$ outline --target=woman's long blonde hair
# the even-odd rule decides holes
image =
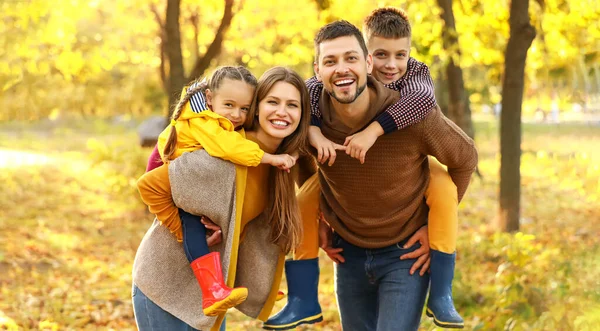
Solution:
[[[269,173],[268,202],[266,212],[268,222],[271,226],[271,241],[280,246],[283,251],[287,253],[298,246],[302,238],[302,223],[296,198],[294,178],[297,174],[297,166],[289,173],[272,166]],[[299,125],[291,135],[283,139],[275,153],[280,154],[304,153],[307,142],[308,130],[310,123],[310,103],[308,91],[302,78],[293,70],[282,67],[275,67],[268,70],[260,77],[252,103],[244,126],[246,130],[255,130],[259,127],[258,115],[260,101],[264,99],[276,83],[281,82],[289,83],[298,89],[301,99],[301,116]]]

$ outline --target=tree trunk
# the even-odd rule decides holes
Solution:
[[[180,95],[180,92],[185,83],[185,78],[182,54],[181,43],[179,19],[180,15],[180,0],[168,0],[167,4],[165,25],[166,45],[166,53],[169,65],[169,70],[167,86],[168,104],[169,109],[168,116],[170,118],[172,114],[173,108]]]
[[[452,0],[437,0],[438,4],[442,10],[441,17],[445,23],[445,27],[442,34],[443,40],[443,46],[449,58],[446,68],[446,74],[448,91],[449,95],[448,112],[449,118],[452,120],[472,138],[474,139],[474,132],[468,98],[465,90],[462,70],[459,63],[461,52],[459,47],[458,38],[452,6]]]
[[[225,0],[225,5],[223,17],[212,42],[209,46],[204,56],[197,58],[193,68],[188,79],[190,81],[199,77],[206,71],[213,59],[215,59],[220,54],[225,34],[231,23],[233,16],[233,0]]]
[[[531,25],[528,11],[529,5],[529,0],[512,0],[510,7],[510,16],[509,20],[510,34],[505,54],[505,63],[502,93],[502,104],[500,120],[500,149],[501,155],[500,182],[499,220],[502,231],[510,232],[519,230],[520,208],[520,171],[521,141],[521,115],[524,87],[524,78],[527,53],[536,35],[535,28]]]
[[[437,103],[441,110],[443,114],[447,117],[449,117],[448,110],[448,102],[449,98],[448,93],[448,83],[445,70],[440,67],[437,70],[438,73],[435,82],[435,95]]]

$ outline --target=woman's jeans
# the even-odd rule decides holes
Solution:
[[[403,331],[418,330],[429,282],[429,275],[420,276],[418,271],[410,276],[409,271],[416,259],[400,260],[400,256],[421,247],[418,243],[407,249],[401,248],[405,241],[387,247],[376,249],[366,249],[352,245],[338,235],[334,233],[332,246],[343,249],[342,254],[346,262],[335,265],[335,284],[338,306],[343,330],[353,331]]]
[[[138,287],[133,283],[132,292],[132,297],[134,313],[137,326],[139,331],[192,331],[197,330],[187,324],[161,308],[144,295]],[[219,331],[225,331],[225,322],[224,320]]]

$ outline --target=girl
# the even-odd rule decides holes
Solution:
[[[206,214],[199,209],[211,209],[220,204],[228,204],[235,220],[233,230],[229,231],[220,224],[217,215],[207,215],[223,229],[224,244],[219,247],[229,263],[223,262],[227,286],[232,286],[234,282],[244,285],[248,284],[251,298],[238,308],[250,316],[266,320],[273,306],[280,279],[284,255],[299,243],[301,234],[301,224],[298,214],[293,177],[285,171],[274,169],[265,165],[255,167],[235,166],[235,178],[218,177],[227,174],[222,163],[210,169],[218,174],[209,173],[206,162],[192,162],[204,155],[194,152],[175,159],[169,167],[163,166],[147,173],[139,179],[138,186],[142,199],[158,219],[145,236],[137,252],[133,270],[134,290],[134,310],[139,329],[161,328],[172,330],[186,328],[186,323],[196,328],[206,329],[212,325],[216,330],[221,323],[224,313],[216,321],[196,312],[198,297],[212,294],[187,285],[194,276],[186,271],[177,248],[157,223],[159,221],[178,237],[182,237],[182,228],[179,221],[179,212],[173,200],[180,206],[197,214]],[[256,143],[266,152],[284,154],[294,153],[305,145],[310,119],[308,93],[302,80],[294,71],[276,66],[261,77],[245,123],[248,139]],[[227,201],[207,199],[197,203],[196,197],[206,193],[215,197],[229,185],[234,187],[234,195]],[[201,265],[203,272],[219,264],[212,256],[210,265]],[[223,277],[219,266],[210,271],[213,275]],[[217,181],[219,185],[206,185],[201,179]],[[272,246],[276,248],[275,257],[267,258]],[[264,238],[260,236],[262,229],[268,229],[268,234]]]
[[[171,124],[159,136],[157,147],[161,159],[167,163],[187,152],[203,148],[209,155],[241,165],[254,168],[260,164],[269,164],[288,171],[295,164],[295,159],[287,154],[275,155],[265,152],[255,143],[244,138],[233,130],[243,124],[250,106],[257,82],[255,77],[244,67],[225,66],[217,69],[207,82],[192,84],[183,94],[173,113]],[[182,232],[183,245],[186,255],[203,291],[203,313],[208,316],[215,316],[244,301],[248,293],[246,288],[231,289],[223,284],[221,270],[209,269],[209,265],[220,266],[219,255],[209,253],[206,237],[206,230],[199,218],[180,209]],[[207,104],[212,111],[207,109]]]

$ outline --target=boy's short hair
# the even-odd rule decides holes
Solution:
[[[319,47],[321,43],[341,37],[350,36],[354,36],[358,41],[360,46],[363,51],[365,58],[368,54],[368,50],[365,43],[363,36],[358,28],[351,23],[345,20],[339,20],[328,24],[322,27],[318,32],[314,40],[315,54],[316,54],[315,61],[318,62],[320,51]]]
[[[380,37],[384,38],[395,39],[407,37],[411,38],[411,26],[405,11],[394,7],[386,7],[382,8],[379,8],[373,11],[365,18],[363,27],[364,37],[368,42],[373,37]]]

